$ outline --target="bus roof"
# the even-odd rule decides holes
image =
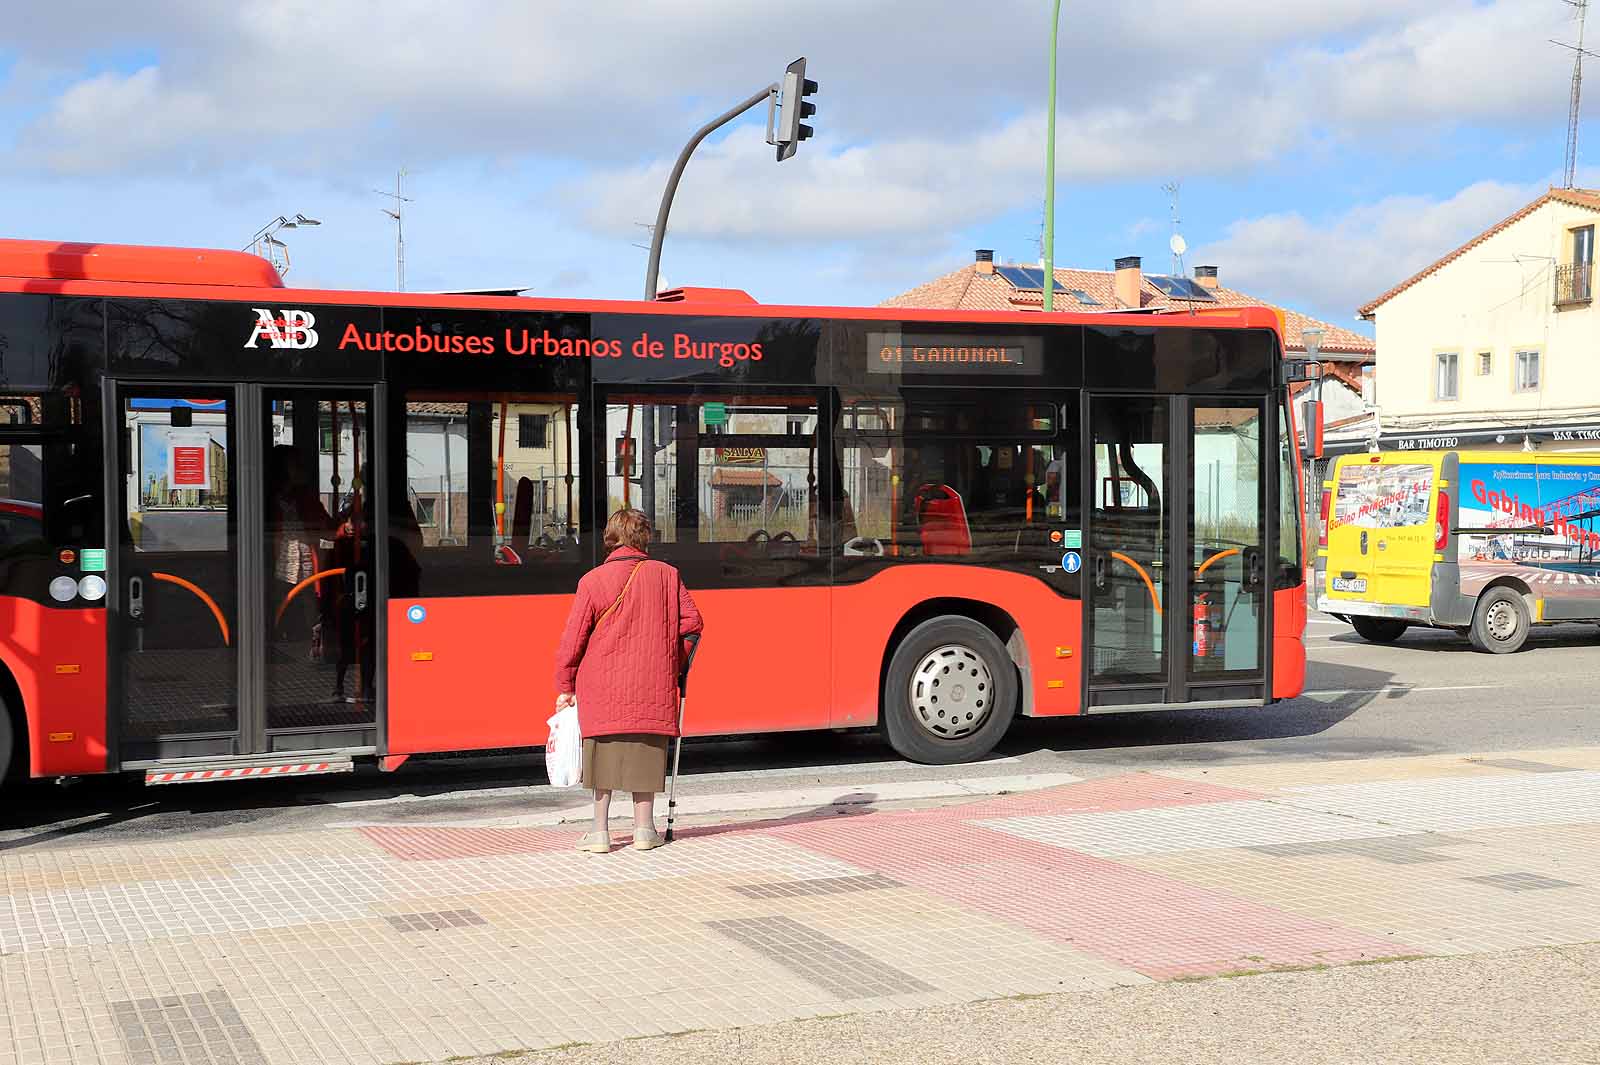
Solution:
[[[85,281],[222,286],[252,288],[283,288],[283,281],[273,266],[262,258],[245,252],[207,249],[0,239],[0,277],[36,280]]]
[[[745,317],[814,317],[889,321],[1042,323],[1113,325],[1124,328],[1177,327],[1266,328],[1283,337],[1282,318],[1270,307],[1208,308],[1202,313],[1051,312],[1011,310],[966,311],[906,308],[763,305],[743,290],[687,287],[661,293],[656,301],[548,298],[520,296],[288,288],[270,262],[246,252],[192,248],[0,239],[0,292],[11,292],[112,297],[268,301],[275,307],[296,304],[642,314],[710,313]]]

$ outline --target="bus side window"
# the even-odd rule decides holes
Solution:
[[[978,407],[951,397],[949,390],[903,387],[898,397],[843,396],[835,446],[844,492],[856,500],[854,511],[866,549],[844,545],[843,554],[873,554],[880,545],[888,557],[925,557],[985,564],[1023,563],[1061,554],[1050,533],[1077,516],[1077,471],[1073,427],[1065,423],[1064,411],[1073,407],[1026,393],[993,393]]]
[[[578,398],[575,394],[407,392],[403,496],[392,504],[390,522],[395,544],[413,557],[422,594],[479,594],[557,591],[548,568],[557,563],[579,564],[580,473],[578,455]],[[396,569],[396,587],[410,583],[402,569]]]

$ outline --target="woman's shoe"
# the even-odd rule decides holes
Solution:
[[[579,851],[590,853],[605,854],[610,852],[612,844],[609,831],[585,833],[580,839],[577,845]]]
[[[635,828],[633,840],[633,848],[637,850],[648,850],[657,848],[663,845],[665,841],[652,825],[646,828]]]

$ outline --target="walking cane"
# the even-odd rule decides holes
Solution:
[[[677,735],[668,795],[667,814],[667,826],[664,840],[668,843],[673,841],[675,810],[675,787],[680,765],[683,735],[684,708],[686,701],[686,691],[689,672],[700,641],[700,634],[696,633],[684,637],[689,646],[689,650],[679,677],[680,701]]]

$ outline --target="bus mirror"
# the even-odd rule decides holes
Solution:
[[[1324,458],[1324,413],[1323,404],[1319,399],[1306,402],[1303,407],[1305,443],[1305,457],[1318,460]]]

